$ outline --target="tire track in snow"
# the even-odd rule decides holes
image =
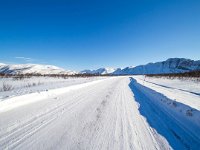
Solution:
[[[68,111],[77,105],[80,104],[83,99],[81,99],[77,101],[78,102],[68,104],[70,103],[69,102],[62,104],[38,116],[37,117],[30,120],[29,121],[22,124],[19,127],[15,128],[6,135],[2,135],[0,138],[0,146],[3,147],[5,146],[3,145],[9,145],[9,148],[13,148],[22,141],[46,126],[52,122],[58,117],[67,111]],[[80,96],[76,96],[76,99],[82,98],[80,97],[83,95],[78,95]],[[11,141],[9,140],[12,139]],[[67,109],[66,107],[67,105]],[[50,116],[52,117],[49,117]],[[10,143],[12,144],[9,144]]]
[[[165,138],[149,125],[145,117],[141,115],[138,109],[140,108],[139,104],[136,100],[129,86],[130,80],[128,77],[119,77],[117,78],[112,78],[106,81],[71,92],[73,95],[67,94],[59,95],[59,100],[54,101],[55,107],[52,107],[51,100],[49,99],[46,107],[51,106],[49,111],[34,112],[37,119],[31,118],[18,126],[15,133],[13,129],[9,132],[4,132],[0,138],[0,147],[11,149],[54,149],[81,149],[86,150],[99,149],[113,149],[118,150],[127,149],[149,150],[160,149],[170,149],[171,147]],[[23,107],[26,108],[33,106],[31,105],[27,105]]]
[[[81,105],[85,99],[84,95],[81,93],[79,93],[73,97],[72,101],[68,101],[61,104],[45,112],[44,112],[36,117],[31,119],[27,121],[27,120],[23,123],[20,124],[20,126],[16,127],[10,131],[0,136],[0,147],[3,148],[3,147],[12,149],[13,148],[21,142],[49,124],[55,120],[61,115],[68,111],[69,111],[78,105]],[[94,93],[95,92],[94,89],[88,88],[90,89],[86,91],[91,94],[92,92]],[[53,97],[55,96],[51,96],[49,97]],[[2,129],[0,130],[4,130],[6,129]]]

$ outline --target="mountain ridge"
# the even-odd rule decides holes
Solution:
[[[56,66],[50,65],[33,64],[6,64],[0,63],[0,73],[11,74],[43,74],[41,75],[50,74],[66,74],[71,75],[77,73],[74,71],[66,70],[62,68]]]
[[[107,74],[111,74],[115,71],[117,70],[114,68],[108,67],[104,67],[106,68],[100,68],[95,70],[91,70],[87,69],[79,72],[82,74],[103,74],[101,75]]]
[[[122,68],[116,68],[108,67],[102,68],[104,67],[95,70],[91,70],[87,69],[79,72],[68,70],[55,66],[51,65],[31,64],[8,64],[0,63],[0,73],[11,74],[43,74],[41,75],[50,74],[65,74],[69,75],[78,74],[96,74],[103,75],[107,74],[114,75],[126,75],[147,74],[153,74],[178,73],[182,73],[196,70],[200,70],[200,60],[194,60],[183,58],[169,58],[168,60],[151,63],[148,63],[144,65],[133,66]]]
[[[168,58],[170,59],[166,59],[168,60],[153,63],[149,63],[145,65],[139,65],[132,68],[128,67],[124,68],[125,69],[118,70],[114,72],[113,71],[113,75],[120,75],[137,74],[157,74],[174,73],[182,73],[190,71],[199,70],[200,70],[200,60],[194,60],[183,58]]]

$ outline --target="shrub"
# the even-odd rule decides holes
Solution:
[[[187,116],[193,116],[193,112],[192,114],[193,110],[191,109],[189,110],[187,110],[186,113]]]
[[[2,90],[5,91],[9,91],[13,89],[12,85],[11,85],[4,83],[3,84]]]
[[[173,101],[172,104],[174,107],[177,107],[177,105],[176,101]]]
[[[180,78],[187,77],[185,78],[190,77],[191,78],[192,77],[196,78],[200,78],[200,70],[194,70],[196,71],[192,71],[183,73],[177,73],[163,74],[148,74],[145,76],[152,77],[167,77],[172,79],[175,78]]]

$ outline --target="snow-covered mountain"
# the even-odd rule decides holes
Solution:
[[[119,75],[124,74],[125,71],[127,74],[131,74],[131,72],[130,71],[135,67],[129,66],[131,67],[122,68],[124,69],[120,68],[116,69],[117,70],[112,73],[114,75]]]
[[[49,65],[32,64],[11,64],[13,65],[3,64],[1,62],[0,67],[0,73],[13,74],[66,74],[71,75],[76,73],[75,71],[65,70],[61,68],[55,66]]]
[[[96,70],[84,70],[79,73],[84,74],[102,74],[100,75],[106,74],[110,74],[116,71],[116,69],[109,67],[105,67],[107,68],[100,68]]]
[[[132,74],[156,74],[173,73],[179,73],[186,72],[194,70],[200,70],[200,60],[196,61],[188,59],[182,58],[170,58],[165,61],[153,63],[150,63],[145,65],[141,65],[134,67],[127,67],[123,69],[119,69],[112,73],[115,75]]]
[[[119,68],[115,69],[110,67],[102,68],[100,68],[96,70],[84,70],[78,73],[85,74],[102,74],[100,75],[109,74],[118,75],[139,74],[153,74],[174,73],[180,73],[195,70],[200,70],[200,60],[196,61],[188,59],[182,58],[170,58],[165,61],[153,63],[151,63],[144,65],[134,66],[123,68],[124,69]],[[63,69],[55,66],[50,65],[32,64],[11,64],[13,65],[0,63],[0,73],[15,74],[64,74],[73,75],[71,74],[76,74],[78,72]]]

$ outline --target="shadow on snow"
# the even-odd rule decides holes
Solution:
[[[146,118],[147,123],[158,133],[167,140],[170,145],[173,149],[182,149],[180,150],[187,149],[198,149],[200,146],[200,142],[197,136],[197,139],[183,127],[180,124],[175,118],[171,116],[169,112],[164,111],[162,107],[151,100],[151,98],[147,96],[141,91],[138,89],[137,85],[150,91],[159,94],[158,96],[162,96],[166,98],[165,96],[149,88],[145,87],[138,83],[137,82],[134,78],[130,78],[131,82],[129,83],[129,87],[130,87],[134,95],[134,97],[139,106],[138,110],[143,117]],[[178,106],[179,105],[185,105],[183,103],[176,102]],[[168,99],[170,101],[174,101],[169,99]],[[199,114],[199,110],[194,110],[198,111]],[[186,105],[184,106],[188,107],[190,106],[186,106]]]

